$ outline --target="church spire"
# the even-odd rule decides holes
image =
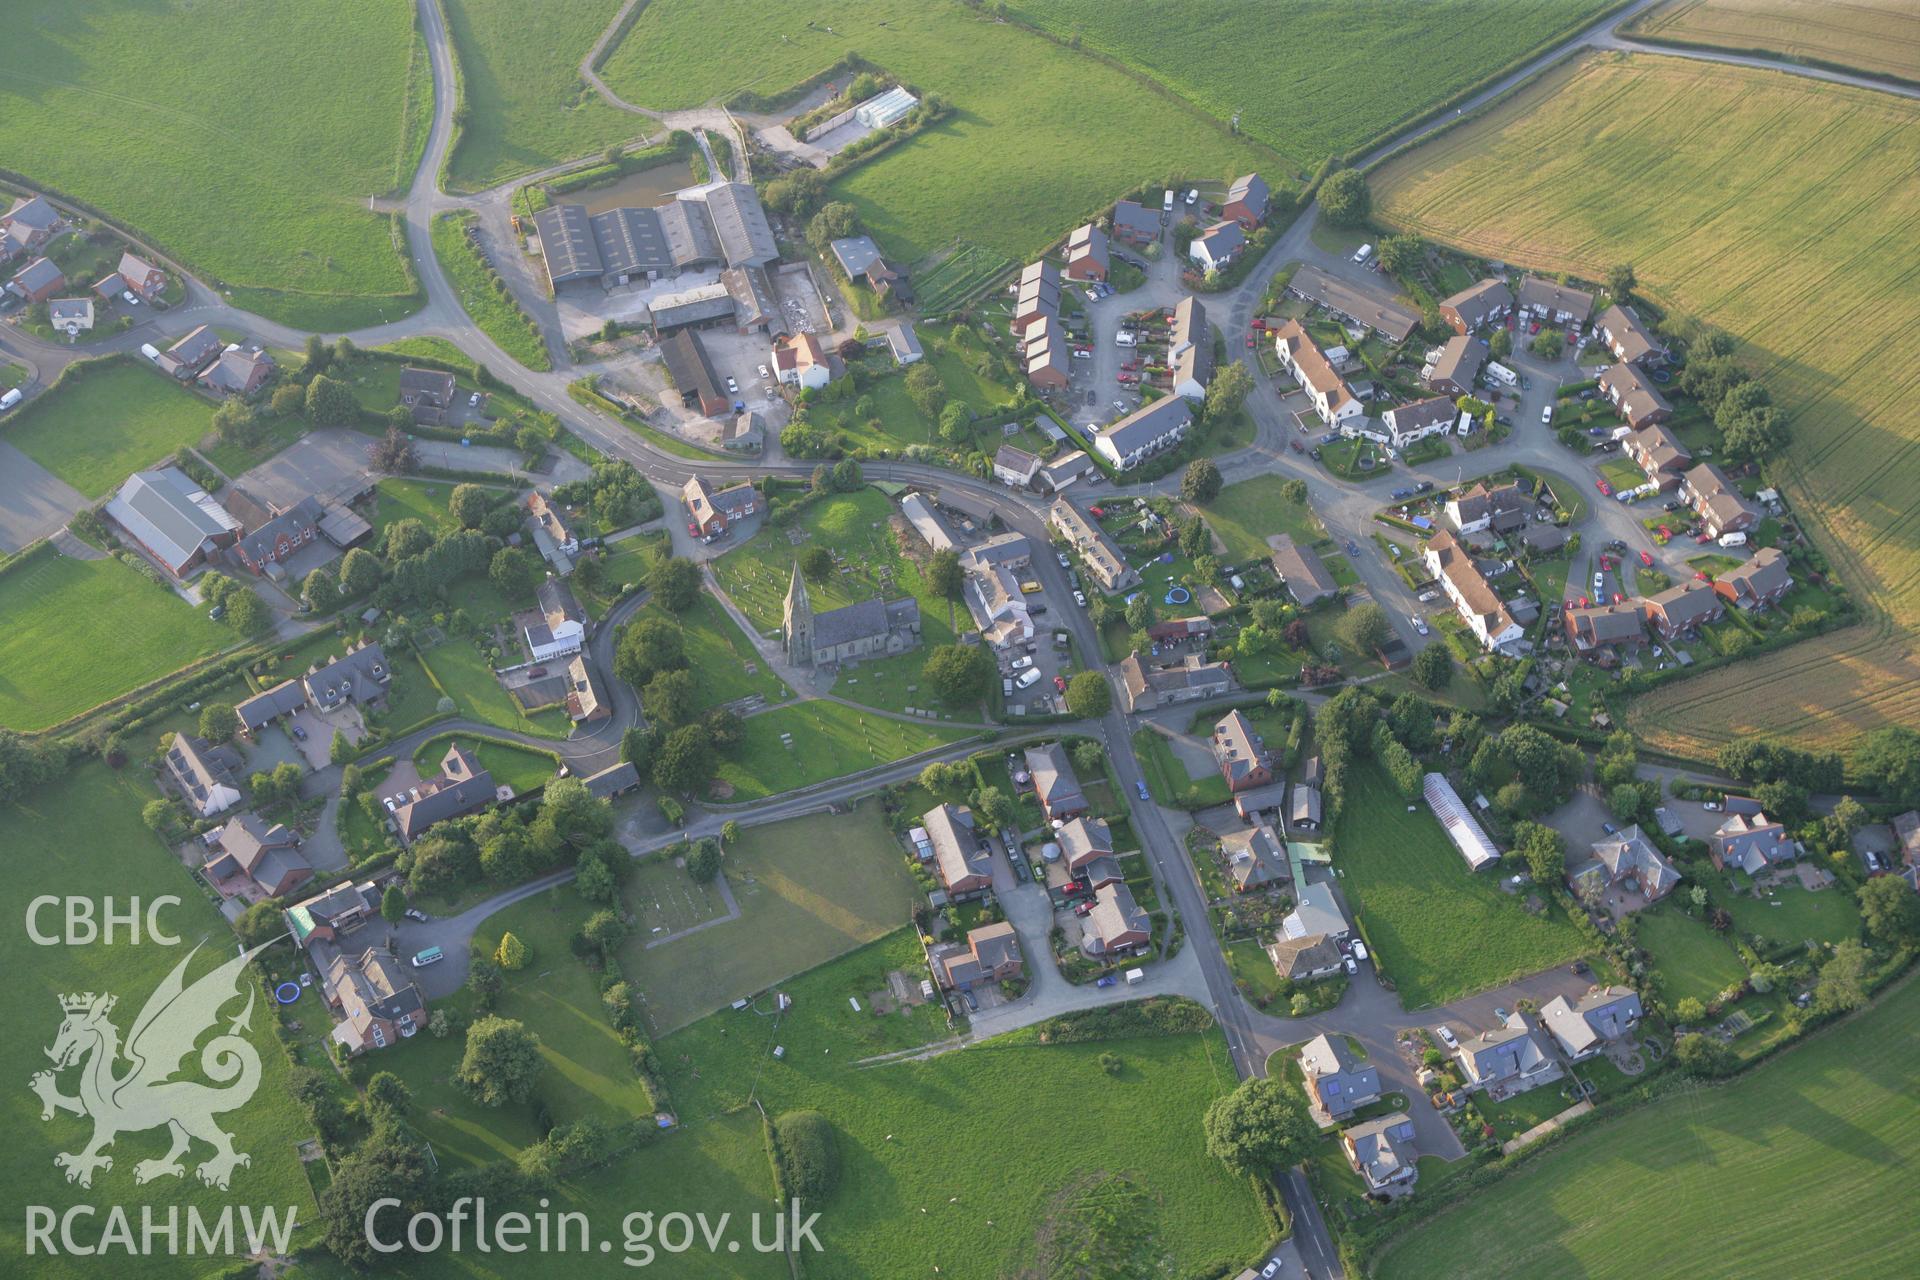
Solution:
[[[783,624],[788,660],[798,665],[811,666],[813,661],[812,620],[810,601],[797,559],[794,564],[783,611]]]

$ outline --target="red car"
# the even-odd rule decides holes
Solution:
[[[1590,601],[1588,597],[1584,595],[1579,599],[1579,607],[1584,608],[1590,607]]]
[[[1614,561],[1609,557],[1604,555],[1599,558],[1599,564],[1602,571],[1611,571],[1616,567]]]
[[[1654,563],[1652,556],[1644,550],[1638,553],[1642,564],[1647,567],[1652,567]]]
[[[1709,577],[1707,573],[1703,571],[1697,571],[1694,576],[1696,580],[1704,581],[1708,581]]]
[[[1094,903],[1090,901],[1084,901],[1074,906],[1074,915],[1082,917],[1089,915],[1094,908]]]
[[[1538,334],[1540,330],[1540,325],[1538,321],[1530,323],[1529,332],[1531,334]]]
[[[1710,543],[1713,539],[1713,535],[1707,532],[1703,532],[1695,537],[1696,543],[1701,544]]]
[[[1609,483],[1606,479],[1602,478],[1596,481],[1598,491],[1604,496],[1611,496],[1612,490]]]
[[[1294,452],[1304,454],[1305,450],[1300,441],[1296,440],[1289,441],[1291,447]]]
[[[1082,896],[1088,893],[1086,881],[1071,881],[1061,889],[1063,896],[1069,897]]]
[[[1625,597],[1624,597],[1623,593],[1615,592],[1612,596],[1612,603],[1619,604],[1623,602]]]
[[[1660,525],[1658,531],[1663,537],[1670,539],[1674,536],[1670,527],[1665,525]]]
[[[1251,333],[1247,336],[1246,343],[1247,349],[1252,350],[1255,346],[1255,337]]]
[[[1053,679],[1053,683],[1057,691],[1064,694],[1067,688],[1067,682],[1063,676],[1057,675]]]
[[[1098,519],[1103,519],[1106,513],[1102,507],[1098,506],[1093,506],[1089,508],[1089,513]]]

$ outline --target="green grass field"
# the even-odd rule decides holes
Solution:
[[[1795,883],[1774,889],[1769,897],[1722,895],[1722,903],[1730,912],[1740,933],[1757,935],[1776,942],[1798,942],[1807,940],[1835,943],[1859,936],[1860,914],[1852,897],[1836,887],[1812,893]]]
[[[452,190],[476,189],[655,131],[654,122],[607,105],[579,76],[579,63],[620,7],[620,0],[580,0],[531,7],[498,0],[446,0],[447,21],[461,67],[469,116],[447,168]]]
[[[1378,1261],[1376,1273],[1385,1279],[1523,1274],[1592,1276],[1789,1274],[1800,1277],[1859,1280],[1912,1274],[1915,1258],[1911,1234],[1876,1194],[1920,1137],[1920,1078],[1911,1048],[1920,1025],[1920,986],[1909,980],[1873,1009],[1719,1088],[1681,1087],[1670,1097],[1584,1131],[1451,1211],[1401,1237]],[[1763,1212],[1734,1213],[1732,1205],[1766,1206]]]
[[[445,734],[428,739],[416,749],[413,759],[424,777],[438,774],[441,760],[456,742],[470,753],[481,766],[492,773],[496,785],[510,786],[516,794],[524,794],[543,786],[556,776],[557,763],[550,755],[502,740],[476,737],[470,734]]]
[[[243,1010],[247,991],[254,995],[247,1038],[259,1054],[261,1080],[251,1100],[217,1117],[252,1163],[236,1171],[226,1192],[202,1186],[193,1169],[212,1149],[197,1141],[186,1158],[187,1175],[136,1185],[136,1164],[165,1155],[168,1144],[163,1129],[129,1127],[114,1141],[112,1169],[97,1173],[89,1190],[67,1183],[54,1162],[55,1153],[79,1150],[94,1127],[86,1118],[63,1113],[43,1123],[40,1100],[26,1087],[29,1076],[52,1065],[42,1049],[53,1044],[63,1019],[59,999],[64,993],[111,992],[119,998],[111,1017],[123,1039],[166,974],[203,943],[187,971],[190,982],[232,954],[233,935],[176,859],[142,824],[140,808],[155,795],[144,770],[131,766],[119,773],[90,762],[34,794],[24,806],[0,808],[0,907],[11,922],[4,951],[13,978],[0,993],[0,1009],[13,1031],[0,1060],[10,1081],[0,1113],[13,1137],[0,1168],[0,1196],[11,1209],[0,1231],[0,1248],[18,1260],[26,1257],[24,1205],[45,1205],[62,1214],[70,1205],[101,1205],[92,1220],[104,1224],[105,1205],[122,1204],[137,1223],[144,1205],[163,1223],[170,1207],[193,1206],[212,1219],[232,1204],[297,1210],[302,1222],[312,1222],[316,1208],[293,1148],[312,1132],[285,1088],[286,1060],[274,1036],[274,1014],[265,995],[243,975],[235,998],[222,1009],[223,1022]],[[98,912],[110,896],[117,908],[171,894],[178,903],[158,906],[157,919],[181,944],[130,943],[122,927],[111,944],[35,946],[25,930],[29,900],[48,892],[90,899]],[[226,1265],[215,1260],[141,1256],[137,1251],[114,1258],[115,1274],[133,1279],[198,1274]],[[47,1256],[44,1251],[14,1273],[65,1279],[99,1275],[98,1257]],[[40,912],[42,932],[60,933],[57,908]],[[60,1092],[75,1094],[78,1069],[59,1072]],[[193,1054],[178,1079],[203,1080]],[[115,1073],[130,1070],[122,1058]]]
[[[835,186],[891,254],[909,263],[960,240],[1012,259],[1023,259],[1094,214],[1133,184],[1179,172],[1206,179],[1264,167],[1280,179],[1278,158],[1256,143],[1231,137],[1224,126],[1121,71],[1009,24],[992,22],[958,4],[889,0],[840,0],[803,9],[771,10],[750,0],[657,0],[647,6],[605,66],[605,80],[630,103],[653,108],[686,107],[747,87],[774,94],[839,60],[849,49],[955,104],[955,113],[926,134],[858,168]]]
[[[237,642],[237,635],[117,560],[79,561],[44,547],[0,577],[0,663],[0,725],[25,732],[48,727]]]
[[[889,831],[876,802],[868,800],[850,814],[809,816],[745,829],[725,855],[726,878],[742,913],[738,918],[649,948],[657,928],[669,934],[726,914],[716,886],[698,886],[666,857],[642,861],[624,889],[623,902],[641,924],[620,954],[623,970],[645,995],[649,1026],[655,1035],[668,1033],[730,1003],[899,928],[920,896],[904,865],[903,847]]]
[[[494,277],[465,238],[464,228],[472,221],[472,216],[449,212],[435,218],[430,231],[435,253],[450,282],[458,290],[461,306],[487,336],[521,364],[540,372],[552,368],[545,342],[537,326],[511,297],[497,292],[493,285]]]
[[[1404,1008],[1430,1007],[1575,958],[1584,948],[1579,934],[1551,905],[1541,917],[1527,913],[1521,898],[1502,892],[1493,869],[1474,875],[1422,802],[1413,814],[1379,766],[1369,763],[1352,771],[1336,835],[1334,865],[1345,873],[1340,885],[1385,973],[1395,984]]]
[[[1670,906],[1643,912],[1636,917],[1639,944],[1652,956],[1661,993],[1671,1003],[1690,996],[1707,1003],[1725,989],[1744,981],[1748,973],[1730,939],[1714,933],[1700,920],[1688,917],[1676,907]]]
[[[1149,0],[1121,6],[1094,0],[1015,0],[1018,16],[1044,30],[1139,68],[1212,116],[1226,120],[1238,113],[1242,131],[1279,151],[1295,170],[1311,170],[1332,153],[1347,154],[1439,101],[1483,80],[1519,56],[1575,28],[1606,7],[1610,0],[1367,0],[1359,4],[1331,5],[1310,0],[1273,0],[1255,5],[1229,0]],[[1280,95],[1249,92],[1250,86],[1271,75],[1284,78],[1290,90]]]
[[[652,602],[638,611],[628,625],[656,617],[677,624],[682,633],[685,652],[695,679],[700,710],[757,695],[774,704],[791,695],[784,682],[767,667],[748,639],[711,594],[703,591],[695,605],[685,613],[677,615]]]
[[[1308,506],[1286,502],[1280,494],[1286,478],[1269,473],[1225,487],[1214,500],[1200,508],[1210,528],[1226,544],[1228,558],[1235,563],[1262,558],[1271,552],[1265,538],[1278,534],[1290,534],[1301,546],[1309,546],[1326,536],[1318,519]]]
[[[1883,246],[1912,243],[1920,228],[1920,167],[1912,162],[1920,103],[1794,76],[1651,55],[1606,56],[1553,71],[1497,110],[1377,170],[1372,179],[1376,213],[1388,223],[1501,260],[1599,277],[1614,263],[1632,261],[1642,284],[1665,308],[1727,330],[1745,342],[1740,352],[1789,419],[1795,442],[1769,470],[1864,613],[1861,623],[1652,691],[1628,708],[1630,727],[1659,748],[1699,758],[1734,736],[1760,732],[1842,747],[1878,724],[1912,724],[1920,710],[1920,572],[1920,401],[1913,394],[1920,350],[1920,291],[1882,262]]]
[[[481,652],[468,640],[454,638],[422,651],[421,660],[453,701],[462,715],[494,726],[550,738],[565,738],[573,727],[563,708],[549,707],[528,714],[501,684]]]
[[[404,121],[414,11],[396,0],[347,0],[323,8],[244,0],[213,6],[166,0],[149,4],[99,1],[47,9],[35,22],[15,25],[0,51],[0,147],[11,170],[97,206],[213,280],[235,286],[237,303],[284,322],[334,330],[399,318],[418,306],[384,217],[367,210],[368,197],[403,185],[410,143]]]
[[[1809,3],[1805,0],[1672,0],[1631,21],[1633,33],[1684,44],[1775,54],[1789,60],[1837,65],[1910,82],[1920,81],[1920,41],[1914,37],[1912,5],[1906,0],[1851,0],[1845,5]]]
[[[73,375],[55,391],[20,409],[6,425],[0,436],[90,499],[111,495],[131,472],[153,464],[209,433],[213,406],[172,380],[128,359],[115,359]]]
[[[834,702],[817,699],[778,708],[749,718],[741,752],[721,762],[717,779],[731,790],[726,799],[738,803],[837,778],[967,738],[972,731],[888,718]]]

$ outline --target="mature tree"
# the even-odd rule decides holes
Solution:
[[[223,443],[242,448],[250,448],[258,443],[262,428],[259,416],[251,404],[237,397],[223,401],[212,414],[212,425],[217,436]]]
[[[614,821],[610,804],[594,795],[584,781],[576,777],[556,778],[547,784],[543,792],[540,809],[535,825],[547,824],[560,842],[578,849],[611,834]]]
[[[407,901],[404,891],[396,884],[389,884],[382,896],[380,910],[382,917],[389,925],[398,926],[405,917]]]
[[[930,792],[937,795],[951,789],[962,787],[971,775],[965,766],[954,762],[932,761],[923,767],[918,777],[918,782]]]
[[[159,797],[146,802],[142,808],[142,818],[145,825],[152,831],[167,840],[179,825],[180,811],[171,799]]]
[[[1153,612],[1151,600],[1145,591],[1141,591],[1130,599],[1125,606],[1124,615],[1129,628],[1136,631],[1145,629],[1153,620]]]
[[[1330,176],[1321,186],[1318,193],[1318,200],[1322,214],[1331,226],[1348,229],[1360,227],[1371,215],[1371,195],[1365,176],[1356,169],[1343,169]]]
[[[1412,666],[1412,677],[1424,687],[1433,690],[1439,690],[1448,686],[1454,674],[1454,662],[1444,643],[1432,643],[1423,648],[1416,654]]]
[[[1392,637],[1392,629],[1384,608],[1376,604],[1367,604],[1351,610],[1342,618],[1337,629],[1343,643],[1358,654],[1371,655],[1377,653]]]
[[[1489,339],[1489,352],[1496,359],[1505,359],[1511,355],[1513,344],[1513,332],[1503,327],[1495,329]],[[1577,428],[1565,428],[1574,431],[1578,437]],[[1582,441],[1586,437],[1579,436]]]
[[[1236,360],[1218,368],[1206,389],[1204,400],[1204,416],[1208,422],[1222,422],[1232,417],[1242,406],[1253,389],[1254,381],[1244,362]]]
[[[472,483],[462,483],[455,487],[449,497],[448,506],[449,515],[463,527],[470,529],[478,528],[494,505],[497,494]]]
[[[506,931],[492,956],[495,964],[502,970],[509,972],[521,970],[532,960],[532,950],[511,931]]]
[[[1884,946],[1897,947],[1912,941],[1920,931],[1920,897],[1900,875],[1882,875],[1871,879],[1859,890],[1858,901],[1864,925],[1870,937]]]
[[[946,394],[944,385],[938,373],[931,364],[923,361],[914,365],[905,376],[904,385],[909,397],[929,420],[937,421],[946,401]]]
[[[308,385],[306,395],[306,412],[310,420],[318,426],[344,425],[358,415],[360,405],[347,383],[322,375],[314,378]]]
[[[1867,982],[1871,956],[1865,947],[1856,940],[1850,939],[1837,944],[1832,955],[1820,969],[1814,993],[1814,1007],[1821,1012],[1845,1012],[1865,1006],[1868,998]]]
[[[765,198],[767,206],[779,212],[789,214],[799,218],[806,218],[819,208],[825,197],[827,189],[826,176],[820,171],[810,168],[801,168],[789,172],[767,184]]]
[[[1868,820],[1869,816],[1864,806],[1851,796],[1842,796],[1827,816],[1823,824],[1829,845],[1838,851],[1848,848],[1855,834]]]
[[[952,599],[960,596],[964,581],[964,575],[959,562],[958,554],[953,549],[941,549],[933,552],[927,562],[925,576],[928,588],[941,599]]]
[[[1069,679],[1066,692],[1066,701],[1069,712],[1080,719],[1096,719],[1105,716],[1112,706],[1112,690],[1105,673],[1090,670],[1077,673]]]
[[[1559,832],[1550,827],[1528,821],[1514,824],[1514,848],[1527,864],[1535,882],[1547,886],[1557,885],[1565,872],[1565,841]]]
[[[1920,732],[1904,726],[1888,726],[1870,732],[1862,738],[1852,757],[1853,767],[1868,787],[1890,802],[1902,806],[1920,805]]]
[[[703,839],[692,844],[685,857],[685,867],[688,874],[696,883],[705,884],[714,880],[721,870],[722,856],[720,848],[714,841]]]
[[[1378,715],[1378,703],[1370,692],[1357,686],[1349,686],[1325,701],[1314,713],[1314,739],[1325,749],[1336,742],[1339,749],[1350,755],[1361,752],[1371,742],[1372,726]]]
[[[938,421],[939,436],[949,445],[958,446],[968,442],[972,433],[972,414],[968,407],[961,401],[949,401],[941,410]]]
[[[856,459],[849,457],[835,463],[831,472],[832,485],[835,490],[841,492],[854,492],[865,484],[861,465]]]
[[[664,791],[676,794],[687,794],[706,784],[712,777],[717,763],[713,749],[703,730],[698,725],[685,725],[668,734],[654,754],[652,775],[655,785]]]
[[[375,1073],[367,1082],[366,1093],[368,1104],[378,1112],[395,1117],[403,1117],[410,1108],[412,1097],[410,1089],[400,1077],[392,1072],[383,1070]]]
[[[501,828],[479,842],[479,859],[481,871],[489,881],[499,884],[514,884],[527,877],[541,859],[524,828],[515,826]]]
[[[642,707],[651,721],[670,727],[689,724],[698,713],[699,689],[691,671],[684,669],[657,672],[641,690]]]
[[[614,873],[603,860],[583,858],[579,863],[574,885],[581,896],[591,902],[611,902],[618,890],[618,882]]]
[[[1679,999],[1674,1009],[1674,1016],[1681,1025],[1699,1025],[1706,1016],[1705,1006],[1699,998],[1690,996]]]
[[[699,598],[701,587],[701,570],[692,560],[680,557],[669,557],[658,562],[648,574],[648,585],[654,597],[662,606],[675,613],[685,613]]]
[[[831,551],[824,546],[815,545],[802,552],[798,559],[799,567],[805,579],[816,584],[825,583],[834,573],[834,563]]]
[[[1806,818],[1810,810],[1808,788],[1799,783],[1782,779],[1764,782],[1753,788],[1753,797],[1771,817],[1789,825],[1796,825]]]
[[[1559,796],[1567,789],[1582,766],[1582,756],[1576,749],[1563,746],[1540,729],[1524,724],[1514,724],[1503,730],[1498,739],[1499,751],[1513,766],[1528,787],[1540,796]]]
[[[1003,790],[995,785],[979,789],[971,798],[973,807],[995,832],[1018,829],[1018,811],[1015,801]]]
[[[288,382],[275,387],[270,399],[270,406],[273,413],[281,417],[296,417],[304,411],[305,403],[305,389],[296,383]]]
[[[422,520],[411,516],[396,521],[386,528],[383,545],[384,553],[390,564],[427,552],[434,544],[433,535]]]
[[[467,1093],[483,1105],[498,1107],[509,1102],[523,1102],[530,1098],[544,1067],[539,1038],[517,1021],[489,1015],[477,1019],[468,1029],[465,1051],[455,1078]]]
[[[1615,302],[1623,304],[1630,300],[1637,285],[1637,279],[1634,266],[1630,263],[1619,263],[1609,268],[1606,275],[1608,291]]]
[[[224,620],[228,626],[242,635],[251,636],[260,634],[273,624],[273,612],[251,588],[238,587],[228,592],[223,602],[225,611]]]
[[[603,954],[611,954],[630,933],[630,928],[619,914],[610,909],[603,909],[592,913],[582,927],[582,933],[588,942]]]
[[[635,688],[642,688],[658,673],[687,666],[684,631],[671,620],[659,617],[644,617],[623,630],[616,645],[614,667],[616,676]]]
[[[1419,237],[1411,235],[1397,235],[1384,238],[1378,246],[1379,259],[1382,270],[1397,277],[1405,276],[1416,270],[1421,264],[1424,254],[1425,244]]]
[[[283,910],[270,901],[258,901],[249,906],[235,923],[234,929],[241,942],[249,948],[256,947],[280,937],[288,933]]]
[[[1181,552],[1191,558],[1195,558],[1208,552],[1211,546],[1211,536],[1204,521],[1197,516],[1181,522],[1178,527],[1177,542]]]
[[[30,741],[13,731],[0,728],[0,803],[17,799],[41,784],[51,781],[65,771],[67,762],[65,752]]]
[[[221,700],[203,704],[198,723],[199,736],[215,743],[225,743],[230,741],[239,727],[233,704]]]
[[[324,373],[331,365],[333,354],[331,349],[319,334],[309,334],[304,345],[304,361],[301,372],[308,375],[316,375]]]
[[[1279,494],[1282,500],[1292,505],[1305,505],[1309,497],[1309,488],[1304,480],[1295,477],[1284,480],[1280,487]]]
[[[1783,449],[1790,439],[1786,420],[1774,405],[1765,386],[1757,382],[1747,381],[1731,387],[1722,398],[1714,415],[1715,424],[1720,429],[1727,452],[1737,458],[1755,460],[1767,458]]]
[[[354,598],[363,597],[373,591],[380,583],[382,570],[379,560],[364,548],[352,548],[341,561],[340,588],[344,595]]]
[[[806,237],[809,243],[823,252],[830,241],[859,234],[860,223],[857,209],[849,203],[835,201],[823,205],[810,221],[806,230]]]
[[[1694,353],[1675,378],[1675,386],[1681,393],[1692,397],[1710,412],[1716,412],[1725,396],[1736,386],[1749,380],[1750,375],[1731,355],[1705,356]]]
[[[994,668],[991,653],[982,645],[950,644],[937,647],[929,653],[923,665],[922,676],[941,700],[951,705],[957,705],[977,702],[986,695]]]
[[[1678,1038],[1675,1044],[1675,1059],[1682,1072],[1697,1079],[1709,1079],[1723,1077],[1737,1069],[1738,1061],[1732,1050],[1715,1036],[1699,1033],[1689,1033]]]
[[[387,1256],[374,1250],[366,1226],[367,1215],[378,1201],[390,1200],[398,1202],[381,1210],[380,1231],[407,1220],[423,1207],[434,1177],[422,1145],[391,1126],[376,1125],[374,1134],[338,1161],[327,1187],[319,1196],[328,1249],[343,1262],[360,1269],[367,1269]]]
[[[1214,1100],[1205,1113],[1203,1124],[1207,1151],[1238,1174],[1264,1180],[1308,1157],[1320,1136],[1298,1091],[1277,1078],[1257,1077],[1243,1081],[1235,1090]]]
[[[323,611],[339,601],[340,593],[337,581],[324,566],[313,569],[307,576],[302,587],[301,598],[312,610]]]
[[[1638,783],[1622,782],[1612,787],[1608,794],[1609,808],[1615,817],[1624,822],[1639,822],[1645,817],[1647,808],[1645,791]]]
[[[530,551],[524,548],[507,546],[495,552],[490,562],[488,572],[489,582],[497,592],[509,599],[517,599],[531,594],[543,575],[540,560]]]
[[[1090,739],[1078,743],[1072,748],[1071,756],[1077,771],[1084,776],[1095,777],[1101,776],[1105,769],[1106,749],[1103,743]]]

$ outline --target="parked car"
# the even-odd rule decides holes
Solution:
[[[1709,812],[1718,812],[1722,811],[1723,806],[1720,801],[1702,801],[1702,809]]]
[[[1135,786],[1138,797],[1143,801],[1150,800],[1150,794],[1144,780],[1136,780]]]
[[[1543,406],[1542,411],[1541,420],[1544,425],[1550,425],[1552,420],[1553,410],[1553,406],[1551,404]]]
[[[1069,556],[1064,552],[1056,552],[1056,560],[1060,567],[1065,568],[1071,568],[1071,563]]]
[[[122,296],[127,305],[131,306],[135,306],[139,305],[139,298],[130,290],[123,290]]]
[[[306,740],[308,735],[302,726],[295,724],[290,726],[290,730],[295,739],[302,741]]]
[[[1293,440],[1289,442],[1293,451],[1298,454],[1304,454],[1305,450],[1299,440]]]
[[[1419,483],[1415,488],[1416,493],[1421,494],[1425,494],[1431,492],[1435,487],[1434,482],[1427,480]]]
[[[1073,909],[1074,914],[1078,917],[1084,917],[1090,914],[1094,908],[1095,904],[1091,901],[1083,901],[1076,904]]]
[[[1643,550],[1638,553],[1642,564],[1647,567],[1652,567],[1654,563],[1652,556]]]
[[[1602,823],[1604,833],[1610,835],[1617,834],[1617,828],[1610,822]]]
[[[1593,576],[1593,590],[1596,595],[1600,595],[1604,593],[1604,575],[1597,571]]]
[[[737,380],[733,377],[729,376],[726,380],[727,391],[731,395],[737,394],[739,390]]]
[[[1098,978],[1095,985],[1101,988],[1109,988],[1117,985],[1118,981],[1117,975],[1110,973]]]
[[[383,797],[383,803],[390,814],[395,812],[397,808],[396,800],[392,797]]]
[[[1011,665],[1011,669],[1017,671],[1024,671],[1034,665],[1034,659],[1029,656],[1021,656],[1013,661]]]
[[[1053,679],[1053,683],[1059,693],[1064,694],[1067,688],[1067,682],[1064,676],[1056,674]]]
[[[1596,481],[1596,486],[1599,492],[1604,496],[1610,496],[1613,492],[1609,483],[1605,478],[1601,478]]]
[[[425,923],[429,922],[430,918],[427,914],[417,909],[409,907],[405,909],[404,913],[407,918],[421,923]]]
[[[1442,1024],[1433,1028],[1434,1037],[1450,1050],[1458,1050],[1458,1040],[1448,1025]]]
[[[1422,603],[1428,603],[1432,602],[1438,598],[1438,593],[1432,589],[1420,592],[1417,599]]]
[[[1040,679],[1041,674],[1038,670],[1028,669],[1016,681],[1016,685],[1022,689],[1029,688]]]
[[[1357,962],[1350,956],[1344,959],[1344,970],[1349,975],[1353,975],[1357,973]]]
[[[1076,605],[1083,608],[1087,607],[1087,598],[1082,590],[1074,590],[1073,595]]]
[[[1422,637],[1427,637],[1430,633],[1430,628],[1422,618],[1417,615],[1410,615],[1410,620],[1416,631]]]

